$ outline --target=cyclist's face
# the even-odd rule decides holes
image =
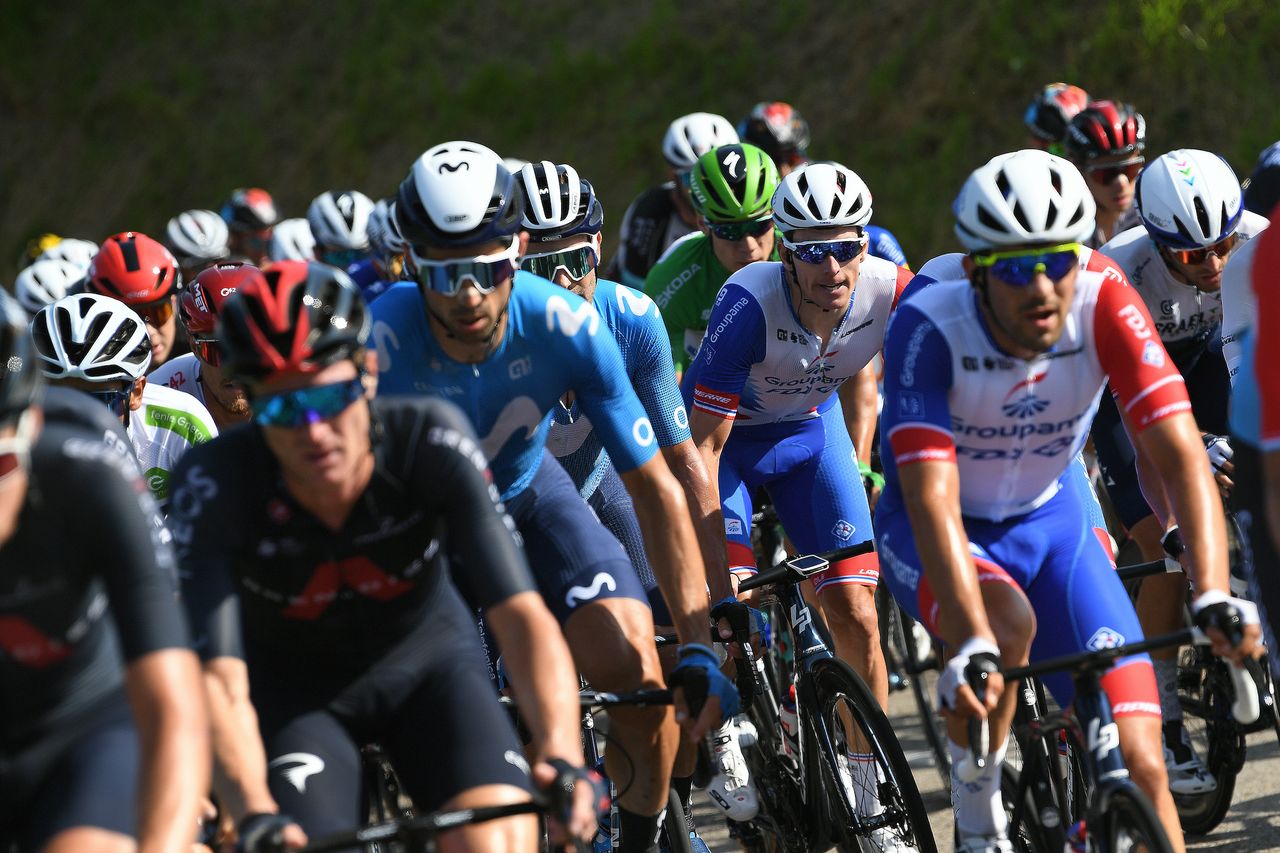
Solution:
[[[1028,285],[1020,287],[1008,284],[987,271],[987,290],[989,305],[983,306],[995,316],[992,332],[998,343],[1014,356],[1027,357],[1047,350],[1057,342],[1065,328],[1066,316],[1072,303],[1079,267],[1073,265],[1066,275],[1055,282],[1041,271]]]
[[[457,294],[449,296],[420,287],[434,322],[444,326],[448,337],[468,346],[488,344],[510,298],[513,277],[487,293],[482,293],[470,283],[465,284]],[[475,257],[500,253],[510,245],[509,237],[483,245],[450,249],[428,249],[426,257],[431,260],[443,260]],[[528,242],[528,232],[520,232],[519,255],[525,254]]]
[[[227,379],[219,366],[215,366],[201,360],[200,377],[206,395],[213,398],[215,404],[237,421],[248,420],[251,410],[243,387]]]
[[[843,311],[849,304],[856,284],[861,263],[868,253],[865,244],[861,252],[846,264],[839,264],[834,257],[828,256],[817,264],[805,263],[797,258],[784,246],[780,251],[787,254],[787,267],[793,270],[802,298],[815,304],[824,311]],[[832,228],[828,229],[804,229],[796,231],[791,239],[792,243],[855,240],[863,236],[857,228]]]
[[[532,255],[556,252],[581,246],[594,239],[595,251],[597,259],[603,254],[603,241],[602,234],[598,233],[593,238],[588,235],[574,235],[560,240],[534,243],[530,243],[528,253]],[[580,279],[575,281],[563,268],[558,269],[552,281],[559,286],[565,288],[589,301],[593,298],[597,280],[598,266],[589,271]]]
[[[1225,258],[1211,252],[1202,263],[1194,264],[1183,264],[1167,251],[1161,251],[1170,269],[1181,279],[1202,291],[1211,293],[1220,291],[1222,284],[1222,273],[1230,253]]]
[[[149,315],[143,314],[146,327],[151,342],[152,352],[151,370],[165,363],[173,349],[177,337],[176,296],[169,296],[174,309],[164,323],[157,325]]]
[[[362,464],[371,451],[369,433],[370,413],[367,396],[359,399],[335,415],[303,426],[261,426],[263,437],[289,482],[325,492],[350,484],[358,476]],[[274,380],[256,385],[253,389],[256,398],[299,389],[348,381],[357,377],[357,368],[351,360],[342,360],[314,374]],[[376,358],[365,361],[367,369],[376,370]]]
[[[759,237],[746,235],[739,241],[730,241],[710,234],[713,251],[717,259],[730,273],[736,272],[751,263],[768,260],[774,249],[775,231],[771,228]]]
[[[1132,153],[1093,158],[1082,170],[1095,201],[1100,210],[1113,213],[1124,213],[1133,205],[1135,194],[1136,178],[1132,179],[1122,170],[1113,170],[1109,168],[1119,164],[1134,163],[1135,157]]]

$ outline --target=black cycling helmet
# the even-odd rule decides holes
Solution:
[[[5,291],[0,290],[0,423],[6,423],[25,412],[31,405],[39,402],[43,381],[26,313],[16,299]]]
[[[761,148],[775,164],[798,165],[806,160],[808,147],[810,143],[810,129],[806,120],[789,103],[779,102],[758,102],[747,117],[741,120],[737,129],[741,141]]]
[[[359,289],[345,272],[329,265],[307,261],[283,261],[275,263],[260,276],[250,279],[224,302],[218,324],[218,342],[223,370],[236,381],[260,381],[287,374],[314,373],[342,359],[355,357],[365,347],[371,327],[371,319]]]

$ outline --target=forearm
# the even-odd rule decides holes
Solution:
[[[203,799],[208,789],[210,774],[209,742],[206,713],[200,694],[198,661],[190,651],[171,649],[149,654],[130,665],[127,682],[130,702],[133,709],[141,742],[141,770],[138,795],[139,851],[168,851],[190,848],[194,841]],[[158,674],[153,684],[140,684],[139,668],[152,670]]]
[[[578,698],[578,679],[571,655],[555,620],[535,592],[519,594],[487,611],[487,620],[496,637],[515,691],[522,717],[533,735],[533,751],[538,759],[560,758],[576,766],[583,764]]]
[[[669,474],[664,478],[652,478],[645,488],[632,491],[633,500],[650,562],[669,610],[681,643],[706,643],[709,636],[709,608],[706,571],[683,492],[678,483]]]
[[[1139,436],[1145,454],[1153,461],[1179,524],[1185,546],[1185,561],[1197,593],[1213,590],[1228,592],[1227,552],[1225,526],[1220,497],[1206,460],[1199,432],[1190,414],[1181,414],[1153,424]]]
[[[670,468],[682,487],[693,518],[694,527],[706,572],[712,600],[719,601],[734,594],[728,568],[722,511],[715,486],[703,457],[690,440],[662,449]]]
[[[247,685],[228,680],[206,668],[205,687],[208,698],[214,759],[214,789],[222,805],[237,823],[247,814],[278,811],[278,807],[270,792],[267,779],[267,760],[259,729],[256,712],[250,700]]]
[[[846,427],[860,462],[869,463],[871,458],[876,426],[879,394],[873,364],[868,364],[840,388],[839,394]]]

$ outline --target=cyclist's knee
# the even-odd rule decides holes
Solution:
[[[565,624],[564,632],[577,666],[593,687],[603,690],[617,691],[661,686],[663,682],[651,614],[647,606],[633,599],[617,598],[593,603],[577,609]]]
[[[981,586],[986,611],[991,618],[990,623],[1003,659],[1007,665],[1027,661],[1036,629],[1036,623],[1034,611],[1022,591],[1013,585],[1001,583],[986,583]]]
[[[860,584],[846,584],[827,585],[821,592],[823,611],[832,629],[837,632],[858,631],[873,639],[878,637],[878,620],[873,587]]]

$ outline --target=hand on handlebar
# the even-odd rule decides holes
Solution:
[[[735,598],[727,597],[712,607],[710,614],[719,636],[733,657],[738,658],[743,656],[741,640],[747,637],[757,657],[760,652],[760,640],[764,624],[764,618],[762,612]]]
[[[1192,602],[1191,607],[1194,622],[1211,640],[1213,653],[1239,664],[1246,658],[1257,658],[1262,654],[1261,635],[1257,606],[1246,600],[1232,597],[1220,590],[1211,590],[1200,595]]]
[[[944,713],[963,719],[974,717],[984,719],[996,706],[1004,685],[1003,677],[999,670],[999,649],[993,642],[979,637],[974,637],[966,641],[959,651],[944,667],[938,683],[939,709]],[[983,696],[978,696],[972,684],[986,685],[981,690]]]
[[[686,643],[679,648],[679,662],[668,678],[668,685],[672,688],[677,720],[691,741],[698,742],[710,731],[725,720],[739,712],[740,704],[737,688],[719,669],[719,658],[709,646],[696,643]],[[701,704],[700,713],[691,713],[691,708],[696,710]]]
[[[575,838],[588,843],[597,832],[600,818],[609,808],[608,790],[603,779],[594,770],[572,765],[559,758],[539,762],[533,767],[532,776],[535,786],[549,795],[548,835],[553,848],[570,846]]]

